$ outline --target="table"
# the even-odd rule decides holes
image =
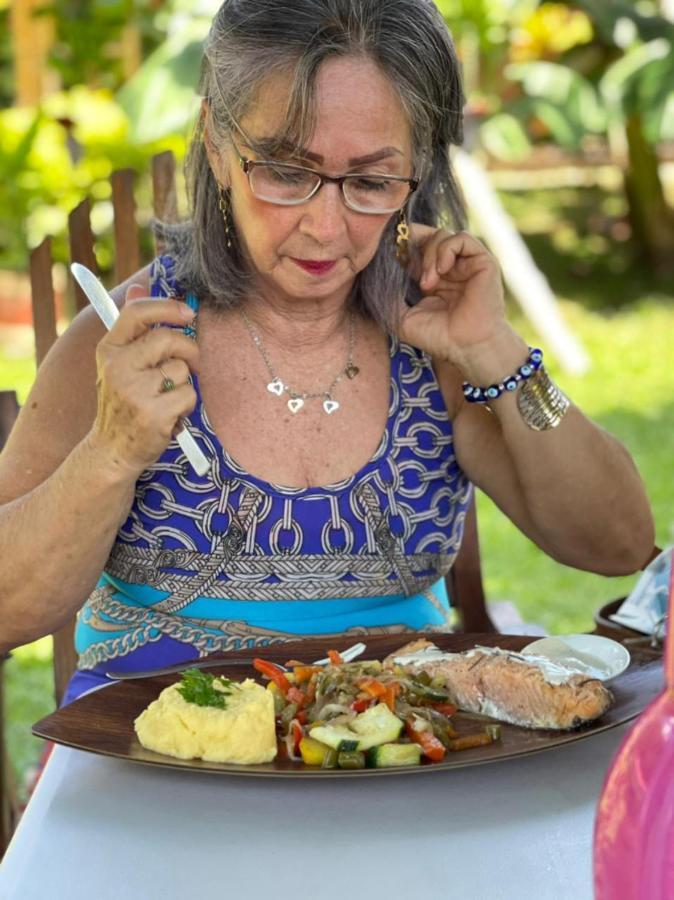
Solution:
[[[207,897],[228,898],[315,897],[324,900],[417,900],[529,900],[592,900],[591,849],[595,805],[610,761],[629,724],[543,753],[482,766],[414,775],[331,780],[257,779],[175,771],[134,764],[57,746],[0,867],[0,899],[25,900],[48,897],[71,900],[166,900]]]

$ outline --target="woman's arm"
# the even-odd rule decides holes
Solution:
[[[52,349],[43,363],[0,459],[0,553],[3,560],[3,578],[0,587],[0,650],[6,650],[57,629],[81,606],[101,574],[119,526],[124,522],[133,500],[135,483],[142,470],[158,457],[169,440],[176,420],[194,406],[193,388],[184,384],[169,395],[159,393],[160,378],[155,368],[157,360],[171,359],[178,386],[182,379],[176,374],[196,365],[198,349],[187,336],[164,329],[150,330],[155,322],[185,323],[179,305],[172,301],[136,302],[124,311],[108,336],[91,309],[84,310]],[[117,291],[117,302],[126,284]],[[147,295],[147,282],[140,293]]]
[[[505,394],[492,404],[493,412],[465,401],[461,389],[461,376],[453,366],[440,362],[435,364],[436,374],[448,407],[452,412],[457,461],[473,483],[490,496],[499,507],[525,534],[554,559],[571,566],[608,575],[629,574],[645,564],[653,548],[655,527],[640,477],[627,451],[614,437],[587,419],[579,409],[572,405],[558,427],[539,433],[528,428],[518,410],[515,395]],[[482,383],[491,385],[497,378],[490,378]]]
[[[518,370],[528,357],[528,346],[505,321],[503,292],[499,267],[483,246],[470,235],[412,226],[419,253],[415,272],[426,295],[418,305],[401,313],[401,337],[431,354],[450,415],[454,421],[456,454],[463,469],[531,539],[554,558],[566,564],[605,574],[624,574],[635,571],[646,562],[653,548],[654,530],[649,504],[639,475],[622,445],[571,405],[557,426],[540,432],[528,426],[517,404],[521,387],[514,393],[505,392],[487,405],[464,401],[462,381],[481,387],[497,384]]]

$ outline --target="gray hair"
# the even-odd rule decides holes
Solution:
[[[362,55],[377,64],[396,90],[411,127],[415,174],[422,182],[407,204],[408,217],[422,224],[463,228],[465,219],[463,203],[450,166],[449,147],[463,142],[462,118],[463,98],[460,70],[450,33],[432,0],[225,0],[214,19],[205,46],[200,89],[208,104],[209,139],[218,153],[227,145],[263,83],[272,76],[291,72],[291,85],[284,133],[275,136],[280,146],[307,146],[314,122],[313,100],[316,75],[322,63],[332,56]],[[235,231],[230,226],[231,248],[227,244],[220,207],[219,187],[211,169],[204,144],[204,115],[200,117],[184,164],[192,219],[180,225],[156,224],[158,234],[177,261],[176,274],[182,284],[214,308],[233,307],[251,292],[252,274],[237,242]],[[398,263],[394,255],[396,216],[391,217],[372,261],[356,278],[352,299],[357,308],[388,329],[395,326],[398,297],[412,303],[418,299],[418,289]]]

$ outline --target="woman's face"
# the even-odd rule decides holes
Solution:
[[[359,213],[346,207],[338,184],[325,183],[312,199],[298,206],[280,206],[255,198],[234,152],[230,150],[214,166],[219,181],[231,187],[232,213],[237,234],[261,280],[264,292],[289,300],[346,300],[356,275],[372,260],[391,214],[374,215]],[[351,172],[371,172],[413,177],[410,127],[393,86],[373,63],[362,58],[348,57],[331,59],[322,65],[316,80],[316,128],[308,146],[287,161],[337,176]],[[252,141],[270,138],[282,130],[289,80],[277,77],[262,86],[254,106],[240,124]],[[236,138],[239,151],[247,158],[258,159],[250,148]],[[372,162],[357,164],[361,157],[376,157]],[[318,262],[333,263],[319,268],[307,265]]]

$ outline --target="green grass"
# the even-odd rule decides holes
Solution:
[[[551,371],[565,391],[593,418],[623,441],[638,464],[654,509],[659,545],[674,542],[674,498],[671,449],[674,430],[674,369],[671,365],[674,328],[674,291],[639,262],[637,250],[627,241],[614,240],[611,231],[623,213],[620,198],[585,189],[507,195],[505,199],[542,270],[547,274],[561,302],[563,314],[592,357],[592,370],[582,378],[566,376],[548,355]],[[478,505],[483,565],[488,598],[515,602],[525,620],[539,622],[552,633],[590,630],[593,612],[604,603],[629,591],[637,577],[606,578],[572,570],[553,562],[522,536],[485,496],[478,497]],[[9,748],[19,779],[40,753],[41,743],[30,736],[30,725],[53,707],[49,639],[18,650],[7,666],[8,692]],[[34,376],[31,336],[24,334],[9,346],[0,332],[0,389],[16,388],[23,403]],[[528,340],[540,342],[514,307],[511,318]]]
[[[647,298],[632,308],[611,314],[590,312],[568,301],[562,305],[565,317],[592,356],[592,370],[580,379],[562,374],[554,363],[550,367],[559,384],[588,415],[620,439],[630,451],[642,475],[654,512],[659,545],[674,542],[674,492],[672,484],[671,436],[674,431],[674,371],[664,363],[671,353],[669,346],[674,329],[674,303],[663,298]],[[539,622],[552,633],[591,630],[593,612],[604,603],[629,591],[637,577],[607,578],[573,570],[552,561],[521,535],[485,496],[478,497],[478,513],[485,584],[489,599],[513,599],[525,620]],[[534,337],[524,323],[521,330],[533,341]]]

